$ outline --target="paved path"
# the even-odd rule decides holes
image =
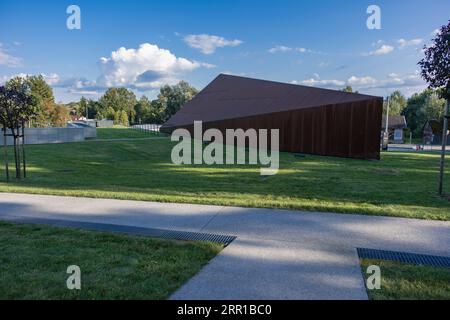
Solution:
[[[450,256],[450,222],[430,221],[397,218],[325,213],[311,213],[295,211],[164,203],[33,195],[0,193],[0,219],[13,220],[17,217],[30,217],[101,223],[234,235],[238,237],[204,268],[173,295],[172,299],[367,299],[355,247],[362,247]]]

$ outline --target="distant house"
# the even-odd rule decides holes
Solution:
[[[398,143],[403,143],[404,141],[404,130],[407,129],[407,124],[406,120],[404,116],[389,116],[388,120],[388,124],[389,142]],[[384,133],[386,129],[386,116],[383,115],[382,120],[382,133]]]
[[[423,142],[424,144],[433,145],[440,145],[442,142],[442,136],[443,124],[441,121],[435,120],[428,120],[425,124],[423,128]],[[450,137],[448,134],[447,139],[447,144],[450,144]]]

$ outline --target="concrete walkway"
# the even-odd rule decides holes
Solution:
[[[0,219],[13,220],[19,217],[29,217],[101,223],[233,235],[238,237],[186,284],[173,294],[172,299],[367,299],[356,251],[356,247],[361,247],[450,256],[450,222],[430,221],[398,218],[262,209],[114,200],[0,193]]]

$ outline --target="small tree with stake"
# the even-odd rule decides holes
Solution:
[[[13,140],[13,145],[16,174],[16,178],[21,180],[21,165],[23,162],[23,176],[26,177],[26,168],[24,142],[24,127],[26,122],[36,115],[37,111],[35,100],[31,94],[30,87],[24,78],[16,77],[7,82],[4,86],[0,86],[0,122],[3,127],[5,164],[7,182],[9,179],[8,152],[7,143],[7,137],[11,136]]]
[[[430,88],[439,89],[441,97],[447,100],[447,106],[445,107],[443,129],[442,149],[440,167],[439,182],[438,191],[441,196],[443,192],[443,182],[445,158],[448,125],[450,102],[450,20],[449,23],[441,27],[435,39],[433,39],[433,44],[429,47],[424,47],[425,58],[418,63],[422,70],[421,75],[428,83]]]

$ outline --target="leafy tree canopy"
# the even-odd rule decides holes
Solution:
[[[441,27],[435,39],[433,39],[433,43],[430,47],[425,46],[424,49],[425,57],[418,63],[421,68],[421,74],[424,80],[428,82],[430,88],[445,88],[445,90],[440,91],[441,96],[450,101],[450,20],[448,24]]]
[[[400,115],[407,105],[407,101],[405,97],[400,91],[396,90],[389,97],[389,115]],[[383,114],[387,114],[387,103],[385,102],[383,106]]]

